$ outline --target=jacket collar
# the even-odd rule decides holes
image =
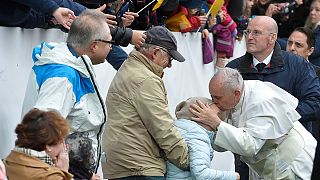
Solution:
[[[136,50],[133,50],[129,55],[129,59],[133,59],[138,61],[145,65],[148,69],[158,76],[162,78],[163,72],[163,67],[160,66],[156,64],[150,60],[145,56],[143,54]]]
[[[240,64],[239,67],[239,68],[240,73],[258,73],[258,71],[254,68],[253,63],[253,55],[247,52],[243,57],[243,59]],[[280,45],[276,42],[273,53],[271,59],[270,63],[268,64],[266,68],[270,68],[271,69],[284,66],[284,61],[282,60],[281,51],[282,51]]]
[[[12,150],[8,157],[7,156],[6,161],[15,163],[17,164],[26,166],[31,167],[45,168],[49,168],[50,167],[49,164],[43,162],[39,159],[30,155],[28,155],[24,153],[18,152],[14,150]]]
[[[71,46],[69,46],[65,43],[41,43],[41,45],[37,46],[34,50],[33,54],[34,62],[35,66],[38,66],[48,64],[61,64],[69,66],[77,70],[82,76],[86,77],[90,77],[90,76],[86,67],[81,57],[85,58],[84,59],[90,67],[92,70],[92,63],[90,59],[87,55],[78,56],[77,54]]]

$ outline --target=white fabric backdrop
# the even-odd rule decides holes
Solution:
[[[0,159],[5,158],[14,146],[14,142],[16,138],[14,131],[15,127],[21,120],[21,111],[27,80],[33,64],[31,57],[33,47],[44,41],[48,42],[52,41],[57,42],[65,41],[66,34],[58,30],[28,29],[0,27],[0,111],[1,120],[0,129]],[[178,42],[178,49],[184,56],[187,60],[183,64],[174,60],[172,69],[166,69],[164,79],[168,94],[170,112],[174,115],[175,106],[181,101],[193,96],[201,96],[210,97],[208,90],[208,83],[214,72],[214,62],[203,66],[202,59],[201,38],[199,33],[187,34],[175,33],[174,34]],[[116,71],[106,62],[95,67],[98,82],[103,97],[106,97],[106,93]],[[213,167],[217,169],[228,170],[233,170],[233,155],[229,152],[223,153],[215,153],[214,163]],[[237,43],[235,54],[238,56],[243,54],[244,50],[243,45]],[[132,46],[124,48],[127,52],[131,52]]]

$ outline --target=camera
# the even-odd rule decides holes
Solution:
[[[282,9],[281,14],[289,14],[289,13],[294,11],[296,7],[296,2],[295,1],[291,3],[286,6]]]

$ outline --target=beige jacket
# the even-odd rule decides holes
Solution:
[[[167,98],[167,93],[163,82],[160,77],[163,72],[162,68],[149,60],[139,52],[135,50],[130,53],[129,57],[123,64],[115,76],[111,84],[108,92],[106,101],[108,116],[103,142],[103,149],[106,153],[107,162],[104,168],[104,173],[107,178],[118,178],[136,175],[153,176],[164,176],[166,170],[165,157],[177,166],[183,168],[188,168],[188,150],[187,145],[173,124],[173,119],[169,112]]]
[[[69,180],[74,176],[67,172],[55,167],[49,165],[43,162],[39,159],[19,152],[13,151],[11,151],[11,152],[6,158],[4,162],[8,178],[8,179],[13,180],[65,180]]]

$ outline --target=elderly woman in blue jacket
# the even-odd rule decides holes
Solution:
[[[178,129],[182,136],[188,144],[189,152],[189,157],[190,161],[189,163],[190,169],[186,171],[178,168],[168,161],[167,164],[167,172],[166,179],[171,180],[177,180],[181,179],[188,180],[205,180],[209,179],[230,180],[236,180],[240,179],[239,174],[233,171],[225,171],[215,170],[210,168],[211,161],[213,157],[213,150],[212,146],[214,141],[215,133],[212,128],[208,126],[191,120],[194,116],[189,110],[191,104],[196,103],[196,100],[199,100],[205,103],[213,104],[211,100],[203,97],[194,97],[186,100],[178,104],[175,111],[177,119],[174,122],[174,124]]]

